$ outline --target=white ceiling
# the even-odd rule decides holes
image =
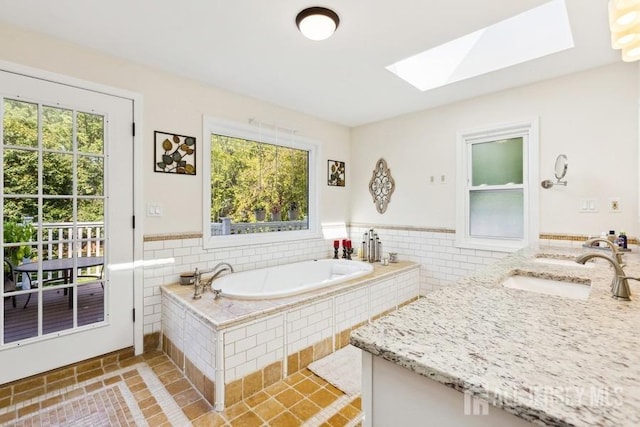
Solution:
[[[415,0],[324,0],[318,3],[311,0],[45,0],[0,0],[0,21],[41,32],[118,56],[348,126],[355,126],[484,94],[619,61],[620,55],[610,47],[606,0],[566,0],[576,48],[426,92],[420,92],[385,69],[389,64],[547,2],[549,0],[457,0],[453,1]],[[336,11],[341,19],[339,30],[330,39],[319,42],[307,40],[297,31],[294,20],[297,13],[307,6],[326,6]]]

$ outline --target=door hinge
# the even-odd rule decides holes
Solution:
[[[132,218],[132,228],[135,229],[135,215],[133,215]]]
[[[133,322],[135,323],[136,318],[135,315],[135,308],[132,309],[132,314]]]
[[[136,135],[135,128],[136,130],[135,126],[135,122],[133,122],[132,125],[132,136],[136,137],[134,136]]]

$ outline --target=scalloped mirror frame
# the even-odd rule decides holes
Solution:
[[[377,210],[380,214],[384,214],[390,202],[393,193],[395,189],[395,182],[385,160],[381,157],[376,164],[372,174],[372,177],[369,183],[369,190]]]

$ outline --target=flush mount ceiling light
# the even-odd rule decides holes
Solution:
[[[609,19],[612,41],[612,48],[622,50],[622,59],[626,62],[632,62],[640,59],[640,0],[609,0]]]
[[[296,24],[301,33],[309,39],[318,41],[327,39],[333,34],[338,27],[339,23],[339,16],[333,11],[323,7],[311,7],[303,10],[296,15]]]

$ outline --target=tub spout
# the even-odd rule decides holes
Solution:
[[[225,262],[221,262],[214,267],[210,269],[200,270],[196,269],[194,273],[194,292],[193,299],[200,299],[202,296],[202,292],[206,290],[218,276],[224,272],[234,273],[233,267],[229,264]],[[203,281],[202,276],[204,274],[211,273],[211,272],[215,273],[210,277]],[[214,290],[214,299],[218,298],[220,294],[221,290]]]
[[[578,263],[583,264],[590,259],[596,257],[605,259],[611,263],[615,271],[611,289],[613,298],[623,300],[630,300],[631,293],[629,288],[628,279],[631,278],[626,276],[619,262],[614,258],[604,254],[598,253],[587,253],[577,257],[575,261]]]

